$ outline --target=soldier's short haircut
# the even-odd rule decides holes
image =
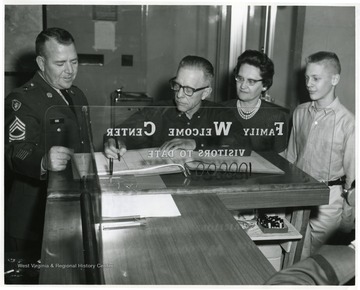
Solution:
[[[61,28],[56,27],[52,27],[44,30],[37,36],[35,45],[36,51],[36,55],[39,56],[44,56],[45,54],[44,48],[45,46],[46,41],[50,40],[51,39],[55,39],[58,43],[66,45],[69,45],[75,42],[73,36],[67,31]]]

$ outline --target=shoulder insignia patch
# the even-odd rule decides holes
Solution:
[[[16,99],[13,99],[12,102],[12,108],[14,111],[18,111],[20,108],[22,104],[21,102]]]
[[[23,140],[25,140],[26,127],[25,123],[20,120],[17,116],[15,116],[15,120],[10,124],[9,129],[9,142]]]

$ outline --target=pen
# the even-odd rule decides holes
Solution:
[[[111,177],[113,174],[113,158],[110,158],[109,162],[110,172]]]
[[[119,145],[117,140],[115,140],[116,145],[116,149],[119,149]],[[120,153],[117,153],[118,161],[120,161]]]

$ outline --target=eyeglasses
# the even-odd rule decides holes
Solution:
[[[186,95],[190,97],[196,92],[210,87],[208,86],[195,89],[191,87],[187,86],[183,86],[176,82],[175,79],[176,78],[174,78],[169,81],[171,89],[176,92],[180,91],[180,90],[182,87],[185,94]]]
[[[264,80],[262,79],[257,80],[251,79],[247,79],[247,82],[249,86],[253,86],[258,82]],[[237,83],[238,82],[242,84],[245,83],[246,79],[238,75],[235,75],[235,79]]]

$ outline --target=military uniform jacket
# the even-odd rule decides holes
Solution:
[[[46,176],[41,175],[41,162],[42,158],[52,146],[62,146],[71,148],[76,152],[89,152],[89,140],[87,136],[87,129],[82,112],[82,107],[88,105],[86,98],[82,91],[74,86],[67,90],[73,101],[74,107],[70,108],[59,93],[47,83],[37,72],[32,79],[20,88],[14,90],[5,100],[5,154],[8,165],[13,175],[9,193],[7,193],[6,210],[6,223],[5,228],[12,237],[37,240],[41,238],[45,208],[46,194]]]

